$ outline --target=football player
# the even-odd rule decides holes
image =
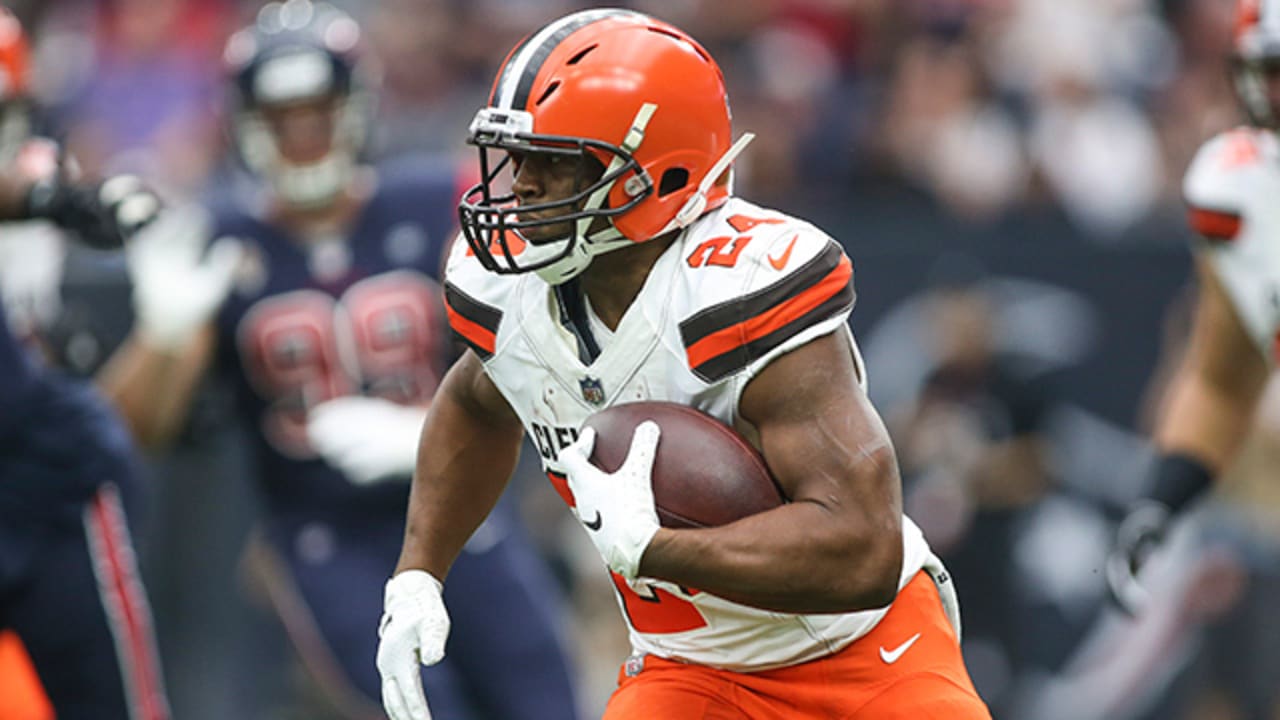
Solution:
[[[156,655],[149,606],[138,574],[126,509],[136,499],[139,486],[135,452],[120,421],[88,384],[47,367],[9,325],[9,313],[24,317],[29,308],[7,307],[0,311],[0,514],[0,628],[13,631],[28,655],[40,682],[27,695],[61,719],[162,720],[170,715]],[[0,276],[12,281],[33,223],[19,229],[12,221],[49,220],[68,231],[69,236],[99,248],[117,248],[135,230],[151,221],[159,207],[157,199],[134,178],[118,177],[101,184],[71,182],[56,144],[31,135],[27,41],[18,19],[0,7],[0,220],[8,252],[0,257]],[[2,675],[13,681],[26,660],[8,639]],[[19,688],[7,686],[11,703]]]
[[[544,467],[609,567],[634,650],[605,711],[605,718],[989,718],[963,666],[953,585],[915,525],[902,515],[900,479],[889,438],[865,391],[865,375],[847,321],[854,302],[851,264],[838,243],[809,223],[732,197],[730,167],[751,136],[733,142],[724,79],[713,58],[686,32],[642,13],[604,8],[566,15],[530,35],[509,54],[469,130],[469,142],[479,148],[481,180],[460,202],[463,236],[448,260],[445,288],[450,324],[470,349],[447,373],[427,415],[411,498],[407,533],[397,573],[388,581],[378,660],[386,709],[394,720],[429,717],[416,666],[446,658],[456,557],[504,489],[524,433],[540,439]],[[756,445],[791,502],[721,527],[676,531],[658,526],[649,475],[661,432],[653,422],[640,424],[621,470],[606,474],[588,461],[595,437],[582,423],[600,408],[636,400],[674,401],[697,408],[738,429]]]
[[[1163,542],[1172,520],[1206,492],[1239,451],[1268,377],[1280,354],[1280,218],[1273,198],[1280,183],[1280,19],[1279,0],[1239,0],[1232,70],[1235,91],[1250,124],[1217,135],[1203,144],[1186,172],[1183,188],[1189,221],[1199,238],[1195,251],[1198,290],[1191,333],[1185,356],[1165,391],[1155,433],[1158,456],[1147,488],[1122,521],[1106,570],[1112,597],[1127,611],[1138,612],[1148,597],[1137,576],[1149,556]]]
[[[453,169],[404,163],[374,170],[358,162],[372,108],[359,28],[352,18],[327,3],[291,0],[264,5],[254,24],[231,36],[226,50],[235,100],[233,131],[239,153],[262,184],[256,200],[169,214],[135,243],[130,253],[136,328],[104,370],[101,379],[140,437],[152,443],[165,440],[183,425],[196,384],[209,368],[230,376],[238,409],[252,432],[252,449],[265,501],[264,535],[282,573],[268,578],[287,630],[339,713],[349,717],[380,716],[375,629],[381,606],[380,585],[396,562],[421,423],[451,354],[438,277],[444,247],[456,224]],[[547,568],[520,537],[514,514],[502,514],[470,543],[451,602],[460,609],[451,664],[427,671],[426,684],[445,698],[450,718],[576,718],[568,665],[557,634],[557,590]]]

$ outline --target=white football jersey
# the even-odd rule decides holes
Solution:
[[[774,358],[827,333],[840,332],[854,342],[846,322],[854,302],[851,264],[837,243],[811,224],[733,198],[689,227],[656,263],[640,293],[611,335],[600,339],[601,351],[593,362],[585,362],[574,334],[559,320],[559,306],[552,288],[533,274],[503,276],[486,272],[462,241],[456,244],[446,270],[446,297],[452,328],[483,360],[486,371],[519,416],[539,450],[545,470],[564,499],[573,505],[557,456],[591,414],[615,404],[647,399],[687,404],[741,429],[738,404],[745,385]],[[796,615],[755,609],[668,582],[642,579],[629,583],[614,573],[620,606],[636,651],[733,670],[759,670],[807,661],[838,651],[874,627],[887,610],[839,614]],[[920,570],[930,554],[920,530],[904,516],[904,557],[900,588]]]
[[[1271,363],[1280,362],[1280,145],[1274,132],[1249,127],[1242,127],[1217,135],[1202,146],[1190,166],[1184,180],[1184,193],[1189,209],[1190,224],[1205,240],[1198,250],[1208,255],[1245,328]]]

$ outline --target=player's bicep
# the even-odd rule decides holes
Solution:
[[[473,351],[467,349],[446,373],[434,403],[443,405],[442,412],[448,412],[450,421],[465,426],[474,426],[482,432],[488,431],[505,436],[513,434],[519,437],[522,432],[522,427],[517,416],[507,401],[485,371],[482,363]]]
[[[740,404],[741,415],[753,425],[770,469],[791,500],[809,500],[837,509],[866,511],[870,515],[881,515],[881,509],[896,522],[901,509],[897,469],[886,428],[858,382],[858,366],[847,334],[833,331],[773,360],[746,386]]]

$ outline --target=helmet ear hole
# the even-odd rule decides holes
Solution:
[[[687,186],[689,178],[689,171],[683,168],[670,168],[663,172],[659,183],[658,194],[659,197],[664,197]]]

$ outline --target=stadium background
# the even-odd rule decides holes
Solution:
[[[1238,122],[1226,69],[1234,0],[652,0],[627,3],[684,27],[707,46],[726,71],[737,129],[759,135],[739,165],[738,194],[813,220],[843,243],[854,261],[859,300],[852,319],[869,366],[872,396],[891,426],[903,463],[909,511],[952,567],[964,595],[967,657],[976,682],[999,718],[1280,718],[1280,620],[1273,615],[1280,595],[1279,399],[1265,404],[1261,433],[1226,491],[1197,513],[1157,572],[1157,607],[1139,623],[1121,619],[1106,605],[1099,567],[1119,511],[1139,489],[1154,395],[1184,336],[1190,260],[1178,184],[1198,143]],[[10,4],[34,35],[36,91],[53,136],[63,139],[88,172],[138,171],[171,199],[194,198],[238,173],[225,130],[220,50],[228,33],[251,19],[260,3],[219,0],[30,0]],[[254,499],[236,428],[219,388],[209,386],[180,447],[156,461],[142,547],[175,714],[179,719],[323,717],[323,682],[299,676],[254,577],[252,529]],[[347,0],[335,2],[361,20],[382,77],[370,158],[418,153],[474,161],[461,139],[501,57],[525,32],[584,4],[563,0]],[[586,706],[598,711],[625,652],[625,639],[597,559],[531,465],[512,484],[543,548],[569,590]],[[89,374],[128,328],[124,267],[93,253],[75,253],[68,260],[57,346],[69,366]],[[962,371],[972,357],[992,356],[999,371],[977,376]],[[290,701],[299,685],[314,703]]]

